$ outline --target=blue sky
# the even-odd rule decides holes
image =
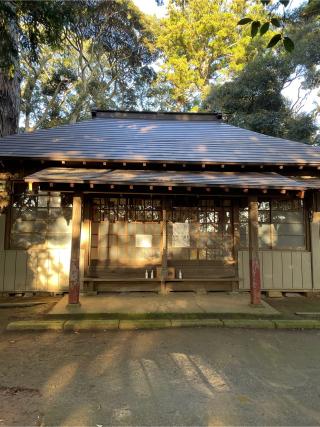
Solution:
[[[164,0],[165,6],[157,6],[156,1],[154,0],[133,0],[134,2],[144,13],[158,16],[159,18],[164,16],[166,12],[166,5],[169,0]],[[293,103],[297,100],[298,92],[301,82],[295,81],[284,90],[283,93]],[[314,109],[315,103],[319,103],[319,98],[317,95],[317,89],[308,95],[304,106],[300,111],[310,111]],[[294,8],[298,7],[305,0],[291,0],[289,7]],[[303,91],[300,91],[300,95],[304,93]]]

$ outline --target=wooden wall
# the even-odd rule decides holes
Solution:
[[[304,291],[313,290],[311,252],[303,251],[292,251],[266,250],[264,251],[259,251],[259,255],[261,270],[261,281],[263,290]],[[239,285],[240,289],[246,290],[250,289],[249,266],[249,255],[248,251],[242,250],[238,252],[239,272],[239,276],[240,280]]]
[[[70,249],[52,249],[50,250],[12,250],[0,251],[0,292],[14,292],[31,291],[56,292],[68,289],[68,281],[70,258]]]
[[[58,292],[68,289],[68,281],[70,258],[70,248],[48,249],[8,250],[4,250],[5,226],[5,215],[0,215],[0,292],[18,292],[29,291]]]
[[[0,214],[0,292],[44,291],[55,292],[68,290],[68,278],[70,258],[70,248],[41,250],[32,249],[26,250],[4,250],[4,239],[5,216]],[[319,233],[320,225],[313,233],[313,253],[305,251],[260,251],[262,286],[263,290],[270,290],[275,289],[290,291],[303,291],[315,289],[319,289],[320,281],[316,280],[317,267],[320,263],[320,240]],[[240,290],[246,290],[250,289],[249,276],[249,260],[248,251],[239,251],[239,266]],[[81,260],[83,270],[85,251],[84,247],[89,243],[89,231],[83,226],[82,237],[82,251]]]

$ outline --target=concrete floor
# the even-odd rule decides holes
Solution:
[[[320,371],[319,367],[320,331],[284,331],[232,330],[208,328],[143,331],[114,331],[95,333],[0,333],[0,425],[9,426],[27,425],[48,426],[212,426],[311,426],[320,425]]]
[[[67,308],[68,296],[66,295],[53,307],[49,314],[60,315],[79,313],[83,314],[102,313],[232,313],[247,314],[263,316],[264,315],[275,315],[280,313],[263,300],[261,307],[253,307],[250,303],[250,295],[247,293],[231,294],[225,293],[208,293],[205,295],[199,295],[195,293],[172,293],[168,295],[161,295],[144,292],[146,293],[110,294],[103,294],[96,296],[82,296],[80,299],[81,305],[78,307]]]

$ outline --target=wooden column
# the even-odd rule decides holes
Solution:
[[[233,213],[232,217],[233,223],[233,240],[234,246],[233,250],[234,264],[235,272],[236,276],[239,276],[239,259],[240,237],[240,227],[239,206],[239,200],[235,198],[233,205]],[[232,283],[232,291],[234,292],[239,290],[239,282],[237,281]]]
[[[69,277],[69,304],[79,304],[80,284],[80,254],[81,232],[82,203],[81,197],[78,195],[73,195],[72,218],[72,232],[71,255]]]
[[[163,208],[162,217],[163,215],[161,226],[162,239],[161,242],[161,256],[162,260],[161,277],[160,293],[164,294],[166,293],[166,289],[167,267],[167,212],[166,207]]]
[[[261,287],[260,268],[259,255],[258,251],[259,247],[258,242],[258,202],[256,196],[251,196],[248,198],[249,216],[249,252],[250,274],[251,304],[256,305],[261,304]]]
[[[320,256],[320,212],[316,212],[314,211],[312,215],[312,220],[310,224],[310,231],[311,249],[312,269],[312,273],[313,289],[318,290],[320,289],[320,264],[319,260]]]

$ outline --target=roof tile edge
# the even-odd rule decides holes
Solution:
[[[92,118],[108,118],[125,119],[162,120],[185,121],[222,121],[222,114],[214,112],[215,113],[195,113],[173,112],[163,112],[141,111],[131,111],[111,110],[107,110],[93,109],[91,115],[92,113]]]

